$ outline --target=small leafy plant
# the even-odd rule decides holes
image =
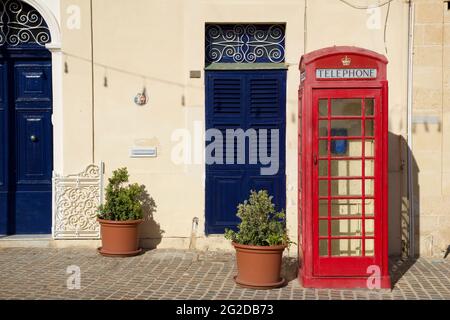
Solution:
[[[290,245],[292,243],[289,239],[286,224],[284,211],[276,212],[275,206],[272,202],[272,198],[265,189],[258,192],[251,190],[250,198],[238,206],[237,216],[242,220],[238,227],[238,232],[227,229],[225,234],[225,238],[239,244],[245,245],[260,246]]]
[[[98,218],[105,220],[118,221],[138,220],[143,218],[143,202],[142,197],[145,191],[145,187],[137,184],[138,183],[126,185],[129,179],[129,174],[127,168],[121,168],[114,171],[112,176],[109,180],[109,183],[106,189],[105,203],[98,208],[99,211]]]

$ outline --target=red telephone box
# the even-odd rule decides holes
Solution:
[[[305,287],[328,288],[391,288],[388,266],[388,84],[386,78],[387,58],[369,50],[353,47],[331,47],[312,52],[303,56],[300,63],[301,79],[299,94],[299,234],[300,280]]]

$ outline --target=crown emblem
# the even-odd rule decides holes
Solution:
[[[344,67],[345,66],[350,66],[351,64],[351,60],[352,62],[351,58],[350,58],[347,56],[346,56],[341,60]]]

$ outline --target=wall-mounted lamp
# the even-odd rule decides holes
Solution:
[[[143,106],[147,104],[148,100],[147,92],[146,87],[144,87],[142,92],[138,93],[135,97],[134,100],[135,104],[139,106]]]

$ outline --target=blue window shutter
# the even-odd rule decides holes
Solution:
[[[250,116],[258,118],[278,118],[280,110],[280,80],[276,77],[250,77],[249,81],[250,107]]]

